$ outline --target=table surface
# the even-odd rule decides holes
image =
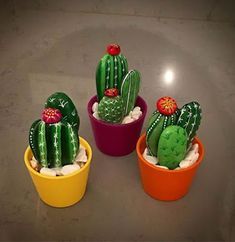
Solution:
[[[33,240],[128,241],[155,241],[159,240],[178,241],[208,241],[235,240],[235,186],[234,110],[235,100],[235,68],[234,53],[235,31],[233,19],[221,20],[217,4],[210,17],[217,13],[219,18],[207,22],[205,8],[209,12],[212,1],[201,1],[177,11],[176,4],[162,6],[164,16],[154,10],[158,9],[151,1],[131,7],[131,1],[127,1],[126,5],[118,8],[115,2],[112,9],[105,0],[105,6],[101,9],[101,1],[96,1],[98,5],[81,4],[82,10],[59,1],[53,7],[50,3],[43,5],[22,1],[20,5],[8,6],[0,15],[0,67],[1,93],[0,97],[1,121],[0,133],[2,138],[0,142],[1,151],[0,184],[0,240],[21,241]],[[140,94],[148,104],[147,118],[154,110],[156,101],[159,97],[167,95],[174,97],[180,106],[194,100],[200,102],[203,112],[203,118],[198,134],[205,147],[205,156],[187,196],[175,202],[163,202],[152,199],[142,190],[135,152],[124,157],[111,157],[103,154],[96,148],[87,113],[86,106],[91,96],[95,95],[95,72],[98,61],[105,53],[106,45],[113,42],[121,45],[122,53],[127,57],[130,69],[138,69],[143,79]],[[49,95],[57,91],[62,91],[68,94],[76,105],[81,119],[80,134],[91,144],[93,151],[93,157],[86,194],[78,204],[68,208],[58,209],[47,206],[39,199],[23,161],[23,155],[28,143],[28,134],[31,123],[40,117],[44,102]],[[173,78],[172,82],[166,80],[169,71]],[[144,133],[147,123],[146,118],[143,129]]]

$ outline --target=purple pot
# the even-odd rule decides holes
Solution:
[[[140,135],[146,114],[147,110],[147,105],[145,101],[139,96],[138,97],[135,105],[140,107],[142,112],[142,116],[137,120],[131,123],[125,124],[110,124],[103,121],[97,119],[93,117],[92,107],[95,102],[97,102],[97,97],[93,96],[90,100],[87,107],[90,120],[93,132],[95,139],[96,145],[100,151],[106,154],[113,156],[123,156],[129,154],[134,151],[138,139]]]

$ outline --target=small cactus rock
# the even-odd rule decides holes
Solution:
[[[78,134],[74,129],[71,124],[64,120],[62,120],[62,116],[61,112],[57,109],[48,108],[43,111],[42,116],[42,120],[36,120],[32,125],[30,129],[29,136],[29,143],[32,150],[34,156],[39,163],[43,167],[60,167],[67,164],[71,164],[75,159],[78,153],[79,149],[79,138]]]
[[[187,144],[187,135],[186,131],[182,127],[174,125],[167,127],[162,133],[159,140],[158,147],[158,155],[159,163],[161,166],[165,166],[169,168],[170,169],[175,169],[184,158],[186,154]]]
[[[75,130],[75,132],[78,132],[80,121],[77,111],[77,110],[71,99],[64,93],[60,92],[57,92],[48,97],[45,104],[45,108],[52,108],[60,110],[60,111],[62,115],[62,121],[66,121],[70,123]]]
[[[121,90],[121,95],[123,99],[124,103],[124,115],[128,115],[130,111],[134,108],[139,91],[140,87],[140,74],[139,72],[135,70],[132,70],[128,72],[124,79],[122,83]]]
[[[157,102],[156,107],[157,105],[157,110],[153,113],[149,120],[146,135],[146,142],[149,152],[152,156],[157,156],[158,150],[158,144],[160,136],[162,132],[168,125],[176,125],[179,114],[178,108],[176,103],[174,99],[170,97],[161,97]]]
[[[115,88],[119,90],[120,92],[121,88],[122,82],[124,78],[128,71],[128,66],[127,61],[124,55],[120,54],[121,50],[119,45],[115,44],[110,44],[107,48],[107,52],[102,58],[99,62],[96,72],[96,85],[98,102],[99,100],[100,102],[104,95],[105,90],[108,89]]]
[[[111,123],[119,123],[122,121],[124,114],[124,105],[123,100],[121,96],[118,96],[118,90],[113,88],[112,89],[108,89],[105,91],[105,95],[100,102],[98,106],[98,112],[99,118],[106,122]]]
[[[177,125],[180,126],[185,129],[188,135],[187,147],[188,146],[189,146],[192,141],[193,140],[200,125],[201,119],[201,108],[199,103],[194,101],[184,105],[180,110],[180,115],[177,122]]]

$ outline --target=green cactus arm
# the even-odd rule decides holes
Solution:
[[[99,62],[96,71],[96,85],[98,101],[100,101],[104,95],[104,93],[105,89],[109,88],[109,81],[110,77],[108,69],[108,65],[107,64],[109,60],[110,62],[110,56],[111,55],[107,54],[103,56]],[[108,75],[108,79],[107,77]]]
[[[139,91],[140,85],[140,74],[139,72],[135,70],[132,70],[128,72],[124,79],[122,83],[121,90],[121,95],[124,101],[125,111],[124,110],[124,115],[128,115],[130,111],[134,108]]]
[[[200,125],[201,117],[201,111],[200,104],[196,102],[190,102],[192,103],[185,104],[180,111],[180,115],[177,124],[185,129],[188,135],[188,146],[192,141],[195,136],[198,129]]]
[[[35,158],[35,159],[39,161],[40,157],[38,148],[37,137],[38,126],[41,121],[40,119],[39,119],[35,121],[31,126],[29,133],[29,144],[30,146],[32,151]]]
[[[47,146],[48,154],[48,158],[51,157],[50,164],[51,167],[62,167],[62,155],[61,132],[61,122],[51,125],[49,125],[50,131],[49,133],[48,131],[47,137],[50,137],[50,143],[48,142]],[[50,156],[49,154],[50,152]]]
[[[157,112],[156,112],[150,120],[147,130],[146,137],[146,141],[149,152],[152,156],[157,156],[157,152],[158,142],[160,135],[162,131],[162,127],[164,122],[163,115]]]
[[[62,114],[63,118],[61,119],[64,120],[68,122],[72,125],[76,132],[78,132],[80,123],[80,118],[79,118],[77,110],[73,102],[72,101],[65,93],[61,92],[57,92],[48,97],[45,104],[45,108],[52,108],[59,109]]]
[[[166,166],[170,169],[175,169],[184,158],[186,153],[187,143],[187,134],[185,130],[181,127],[180,126],[172,125],[173,126],[168,126],[161,134],[159,139],[158,148],[158,157],[160,165],[165,166]]]
[[[74,130],[70,124],[66,122],[61,122],[63,123],[61,131],[61,145],[63,148],[62,157],[62,161],[63,165],[71,164],[75,159],[78,153],[80,145],[79,140],[78,134],[74,132]]]
[[[39,160],[42,166],[44,167],[48,167],[47,154],[47,150],[46,133],[46,126],[44,121],[40,121],[38,125],[38,144],[39,156]]]

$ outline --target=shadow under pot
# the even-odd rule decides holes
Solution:
[[[134,151],[136,146],[137,141],[140,136],[147,110],[147,105],[143,98],[138,95],[135,106],[139,106],[141,108],[142,114],[140,118],[131,123],[123,124],[112,124],[96,119],[93,115],[92,107],[95,102],[97,102],[97,96],[93,96],[88,103],[87,108],[92,128],[97,148],[102,152],[108,155],[113,156],[122,156],[127,155]]]
[[[136,149],[138,157],[138,161],[141,179],[144,191],[149,195],[157,200],[170,201],[178,200],[187,194],[190,189],[192,182],[204,156],[204,149],[203,145],[199,139],[195,137],[192,143],[197,143],[199,148],[198,153],[199,151],[199,156],[196,162],[192,165],[186,168],[182,168],[177,170],[168,170],[160,168],[155,165],[150,163],[144,159],[143,154],[146,147],[146,134],[143,134],[139,139],[136,146]]]

